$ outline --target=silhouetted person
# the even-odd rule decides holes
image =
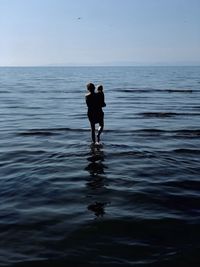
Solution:
[[[89,121],[90,121],[92,138],[93,143],[95,143],[96,142],[95,129],[95,124],[99,123],[99,127],[97,137],[97,142],[99,142],[100,140],[100,136],[103,130],[104,126],[104,113],[102,109],[102,105],[101,100],[98,94],[96,93],[95,92],[95,87],[93,83],[89,83],[88,85],[87,83],[87,89],[89,92],[90,93],[86,94],[86,102],[88,109],[88,113],[87,113]]]
[[[100,101],[102,107],[105,107],[106,106],[104,94],[103,90],[103,86],[101,85],[100,84],[97,88],[97,93],[99,97]]]

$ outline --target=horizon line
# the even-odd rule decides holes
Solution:
[[[19,67],[57,67],[200,67],[200,63],[196,63],[198,64],[137,64],[133,65],[127,64],[111,65],[107,64],[103,65],[97,64],[79,64],[81,65],[75,64],[76,65],[70,64],[54,64],[35,65],[0,65],[0,68]]]

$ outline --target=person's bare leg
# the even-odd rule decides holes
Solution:
[[[99,123],[99,125],[97,137],[97,141],[99,144],[100,140],[100,136],[102,132],[104,127],[104,123],[102,122],[103,123]]]
[[[93,143],[95,143],[95,124],[93,123],[91,123],[91,134]]]

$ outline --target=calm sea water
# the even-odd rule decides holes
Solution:
[[[200,67],[55,67],[48,68],[0,68],[0,230],[0,266],[76,266],[84,264],[88,266],[104,265],[111,266],[200,266],[200,181],[199,177],[200,169]],[[84,96],[86,92],[86,83],[90,81],[104,85],[107,106],[104,110],[105,114],[105,128],[101,147],[91,147],[90,133]]]

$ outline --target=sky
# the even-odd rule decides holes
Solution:
[[[46,66],[101,65],[200,65],[200,0],[0,0],[0,66]]]

